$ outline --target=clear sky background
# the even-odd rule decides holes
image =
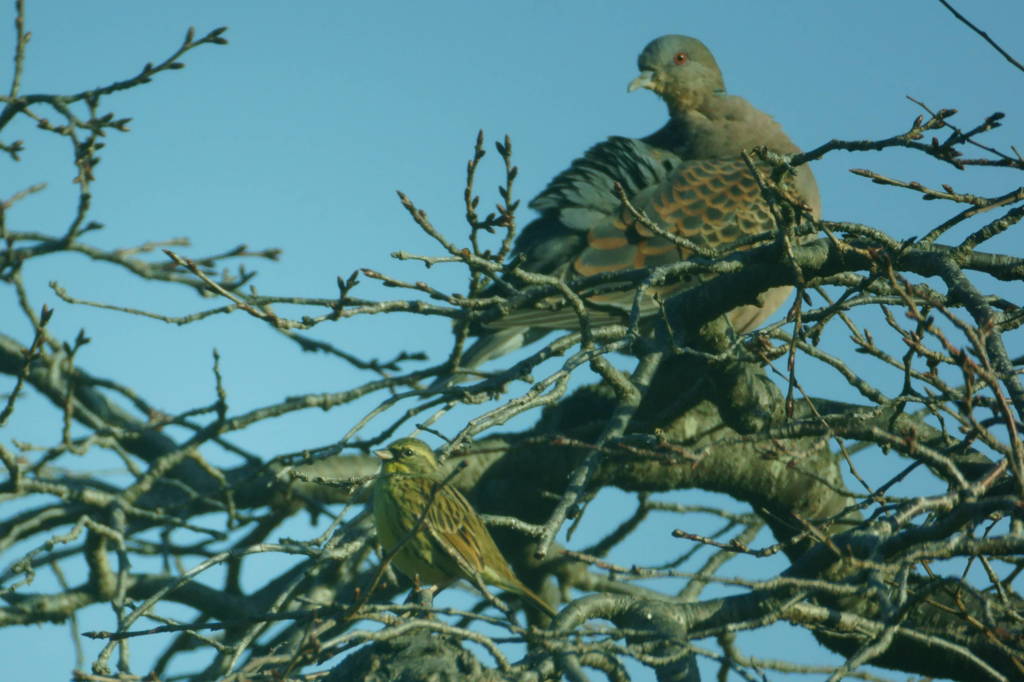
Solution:
[[[526,202],[586,148],[612,134],[641,137],[663,125],[665,107],[651,92],[626,93],[639,50],[665,32],[691,34],[709,44],[724,72],[727,88],[775,116],[805,150],[831,139],[879,138],[903,132],[921,111],[906,94],[937,108],[958,108],[957,124],[970,128],[994,111],[1006,111],[1005,127],[984,138],[991,146],[1024,148],[1024,76],[935,1],[640,2],[570,1],[385,3],[283,2],[29,2],[28,27],[31,32],[22,93],[71,93],[123,79],[172,53],[191,24],[200,33],[227,25],[228,47],[203,47],[185,56],[186,69],[159,75],[151,84],[103,100],[103,110],[133,118],[130,134],[111,133],[97,173],[91,218],[106,225],[87,239],[106,248],[188,236],[194,246],[175,248],[187,257],[221,252],[239,244],[284,249],[280,263],[260,263],[255,285],[264,294],[333,297],[336,279],[364,266],[462,291],[460,269],[432,270],[388,258],[395,249],[440,256],[440,250],[416,228],[394,195],[401,188],[453,241],[465,238],[462,197],[466,161],[479,128],[493,141],[509,133],[520,174],[514,193]],[[83,327],[94,342],[79,354],[78,363],[90,372],[132,385],[168,414],[214,400],[210,350],[219,349],[232,414],[271,404],[292,395],[343,390],[361,380],[347,365],[305,353],[242,313],[184,327],[67,305],[46,287],[54,279],[76,297],[177,315],[221,305],[166,286],[144,283],[81,256],[63,254],[30,262],[25,273],[35,307],[45,302],[56,309],[50,332],[69,340]],[[953,209],[852,176],[847,169],[867,167],[886,175],[993,195],[1012,188],[1008,174],[956,171],[895,150],[884,154],[834,154],[814,165],[827,219],[867,223],[900,238],[923,234]],[[47,181],[48,188],[16,205],[7,218],[11,230],[61,233],[74,213],[76,197],[67,143],[23,125],[3,131],[4,142],[21,137],[28,145],[20,164],[0,160],[0,194],[5,198],[30,185]],[[360,356],[388,359],[401,350],[426,350],[438,362],[447,350],[448,324],[390,315],[317,328],[318,337]],[[332,444],[370,405],[291,416],[286,427],[269,420],[237,436],[237,443],[269,456]],[[7,679],[64,679],[75,662],[66,625],[2,631]],[[1024,2],[960,2],[958,7],[1021,60]],[[60,418],[36,396],[28,396],[0,438],[49,444]],[[832,660],[809,639],[783,629],[748,650],[813,662]],[[24,339],[31,337],[8,289],[0,289],[0,331]],[[9,84],[14,32],[11,2],[0,13],[0,76]],[[492,150],[478,186],[484,207],[496,203],[500,164]],[[1022,240],[1012,231],[987,248],[1020,254]],[[95,610],[83,629],[110,627],[109,610]],[[395,293],[370,285],[356,294],[389,299]],[[137,673],[152,648],[135,643]],[[458,429],[457,416],[440,427],[452,436]],[[17,656],[34,649],[47,656]],[[4,567],[17,555],[0,556]]]

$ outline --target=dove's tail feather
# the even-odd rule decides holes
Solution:
[[[462,370],[474,370],[490,360],[507,354],[536,341],[549,333],[551,329],[538,329],[518,327],[492,331],[478,338],[463,354],[456,371],[438,378],[428,387],[428,391],[441,389],[456,383],[467,381],[472,378],[473,374]]]

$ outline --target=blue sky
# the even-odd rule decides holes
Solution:
[[[75,92],[132,76],[145,64],[171,54],[191,24],[201,33],[225,24],[229,46],[201,48],[185,56],[186,69],[161,75],[144,87],[105,99],[102,108],[133,119],[130,134],[111,133],[97,173],[92,218],[106,225],[91,241],[110,248],[188,235],[194,247],[176,249],[188,256],[219,252],[240,244],[284,249],[279,263],[259,263],[255,286],[266,295],[336,296],[335,278],[365,266],[459,291],[462,273],[391,261],[395,249],[440,256],[398,203],[394,190],[405,191],[451,239],[465,237],[461,198],[466,165],[477,130],[484,129],[491,151],[478,186],[485,207],[497,201],[498,164],[491,142],[509,133],[520,172],[515,194],[526,202],[585,148],[609,135],[644,136],[665,122],[664,106],[649,92],[626,94],[638,51],[651,39],[667,32],[694,35],[710,45],[724,71],[727,87],[775,116],[805,150],[829,140],[881,137],[902,132],[920,112],[906,94],[936,108],[957,107],[956,123],[969,128],[993,111],[1006,111],[1005,127],[985,138],[994,146],[1024,143],[1024,77],[936,2],[611,2],[588,0],[510,3],[138,2],[110,0],[101,4],[28,2],[29,48],[22,93]],[[34,302],[57,308],[50,331],[70,340],[83,327],[95,341],[79,355],[79,364],[96,374],[131,384],[167,413],[212,401],[211,349],[219,349],[232,412],[243,412],[299,393],[342,390],[360,380],[347,366],[304,353],[243,314],[182,327],[64,304],[46,286],[54,279],[76,297],[180,315],[220,304],[161,286],[138,283],[115,269],[71,254],[31,263],[24,273]],[[833,154],[814,166],[827,219],[868,223],[901,238],[922,233],[950,214],[950,208],[893,190],[882,190],[847,171],[864,166],[886,175],[992,194],[1012,188],[1006,174],[954,171],[895,150],[882,154]],[[2,161],[0,188],[4,197],[43,180],[49,187],[18,204],[7,216],[10,228],[58,233],[66,227],[76,202],[66,144],[22,126],[4,130],[4,142],[20,137],[29,144],[19,164]],[[444,354],[448,325],[392,315],[321,328],[315,334],[360,356],[388,358],[403,348]],[[335,442],[369,403],[348,410],[296,415],[286,425],[271,420],[238,435],[239,442],[269,456]],[[60,679],[73,664],[65,626],[4,631],[5,642],[48,643],[49,657],[26,662],[38,679]],[[959,8],[1009,50],[1019,49],[1024,3],[961,3]],[[47,442],[57,417],[37,398],[27,398],[0,439]],[[0,290],[2,331],[26,339],[27,329],[8,290]],[[10,5],[0,15],[0,74],[9,79],[13,37]],[[988,248],[1020,253],[1021,239],[1010,232]],[[394,294],[369,284],[359,294],[384,298]],[[453,436],[458,417],[440,424]],[[822,660],[812,648],[802,660]]]

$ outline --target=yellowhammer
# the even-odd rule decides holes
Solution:
[[[373,509],[378,538],[386,552],[401,544],[392,562],[406,575],[425,584],[433,584],[442,589],[459,578],[464,578],[475,584],[477,580],[524,597],[548,615],[554,617],[555,610],[538,595],[523,584],[513,572],[478,515],[464,496],[455,488],[445,483],[433,452],[423,441],[405,437],[375,453],[383,460],[382,471],[374,486]]]

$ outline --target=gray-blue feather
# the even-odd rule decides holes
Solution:
[[[683,160],[673,153],[648,144],[642,140],[622,137],[613,137],[593,147],[552,180],[546,188],[530,203],[530,207],[542,213],[554,212],[562,223],[571,229],[587,231],[597,222],[619,211],[620,202],[615,190],[616,183],[621,185],[627,196],[632,196],[644,189],[663,181]]]

